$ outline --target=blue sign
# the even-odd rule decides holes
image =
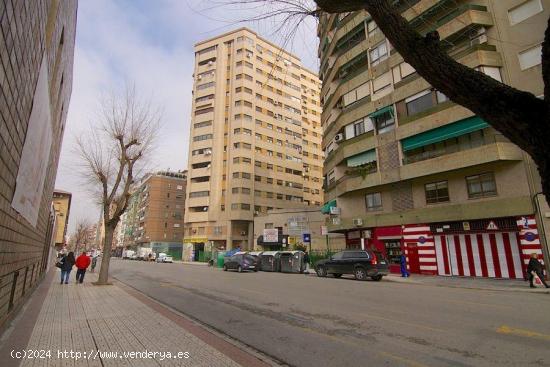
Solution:
[[[531,242],[535,240],[535,234],[531,232],[526,232],[524,236],[527,241]]]
[[[303,242],[306,243],[310,243],[311,241],[311,235],[308,233],[303,233],[302,238],[303,236]]]

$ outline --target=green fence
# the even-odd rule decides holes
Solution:
[[[310,263],[313,267],[314,266],[316,262],[321,260],[330,258],[330,256],[331,256],[338,252],[342,251],[344,250],[338,249],[332,249],[330,250],[313,250],[309,253]]]
[[[211,260],[212,258],[212,252],[204,251],[198,251],[198,262],[207,262]]]

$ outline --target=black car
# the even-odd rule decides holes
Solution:
[[[247,254],[236,254],[225,258],[224,261],[223,270],[226,271],[230,269],[240,272],[247,270],[254,271],[258,271],[259,267],[257,264],[257,257]]]
[[[337,278],[345,274],[353,274],[357,280],[365,280],[369,277],[376,281],[380,281],[383,277],[389,273],[387,260],[378,252],[370,250],[347,250],[335,254],[328,259],[318,261],[315,265],[315,271],[319,277],[326,277],[328,273]]]

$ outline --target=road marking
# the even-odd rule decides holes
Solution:
[[[511,327],[504,325],[502,326],[496,330],[496,332],[502,334],[519,336],[524,337],[542,339],[546,340],[550,340],[550,335],[543,334],[538,332],[524,329],[511,328]]]
[[[410,359],[397,356],[387,352],[379,352],[379,354],[393,359],[413,367],[427,367],[427,366],[421,363],[414,361],[410,360]]]
[[[435,331],[447,333],[448,331],[441,329],[431,327],[415,323],[412,323],[408,322],[380,316],[378,316],[371,314],[359,314],[362,316],[368,318],[373,318],[391,322],[403,324],[420,328],[426,329],[431,331]]]

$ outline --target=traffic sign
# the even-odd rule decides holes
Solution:
[[[302,234],[303,242],[306,243],[310,243],[311,241],[311,235],[308,233],[304,233]]]

